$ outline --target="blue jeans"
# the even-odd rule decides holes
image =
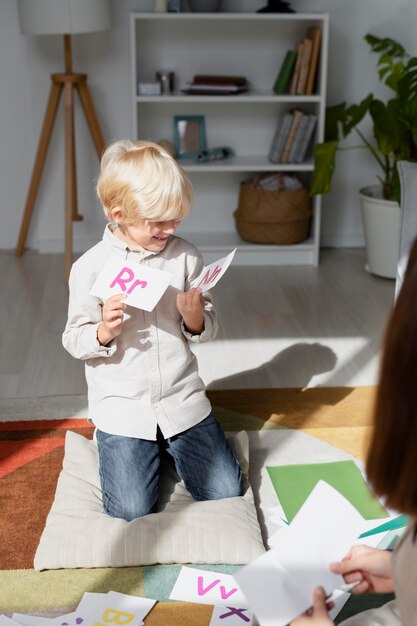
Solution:
[[[173,460],[176,471],[195,500],[214,500],[242,495],[242,477],[239,465],[228,444],[221,426],[210,414],[205,420],[179,434],[164,440],[158,428],[158,439],[154,441],[109,434],[97,429],[96,434],[97,438],[100,466],[100,477],[102,490],[104,511],[111,516],[121,518],[129,521],[156,511],[159,493],[159,474],[162,454],[168,454]]]

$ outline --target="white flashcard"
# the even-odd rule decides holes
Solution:
[[[15,620],[4,615],[0,614],[0,626],[16,626],[19,624],[21,624],[22,623],[17,620]]]
[[[225,606],[214,606],[214,607],[209,626],[249,626],[253,623],[252,620],[253,617],[251,612],[246,608],[237,608]]]
[[[83,626],[91,626],[97,622],[104,626],[115,623],[132,626],[141,626],[144,618],[154,605],[157,600],[127,595],[113,591],[106,594],[90,594],[87,598],[83,597],[82,603],[83,609]],[[74,623],[68,626],[76,626]]]
[[[37,626],[37,625],[41,626],[42,623],[50,623],[53,619],[40,616],[35,616],[26,614],[16,613],[12,613],[12,621],[20,624],[23,626]]]
[[[152,311],[166,290],[173,276],[168,272],[148,267],[142,264],[130,262],[112,255],[104,266],[91,289],[89,294],[99,297],[105,301],[112,296],[123,293],[127,296],[124,302],[129,305],[148,311]]]
[[[229,255],[219,260],[204,267],[199,276],[192,282],[191,287],[199,287],[203,293],[214,287],[225,273],[232,261],[236,251],[236,247]]]
[[[330,600],[334,603],[334,607],[328,612],[329,616],[333,620],[337,616],[351,596],[351,594],[347,592],[337,589],[333,593]]]
[[[182,567],[178,577],[169,597],[172,599],[206,604],[210,604],[243,608],[248,608],[248,602],[236,583],[234,577],[230,575],[187,567]]]
[[[16,619],[23,626],[41,626],[46,623],[50,626],[85,626],[89,623],[86,619],[88,614],[92,611],[92,607],[96,606],[106,598],[108,594],[102,593],[85,592],[75,611],[53,618],[48,618],[36,616],[15,613]]]
[[[285,626],[311,606],[314,588],[321,585],[329,595],[335,589],[343,584],[343,578],[329,571],[329,563],[339,561],[344,557],[363,529],[364,519],[345,497],[324,481],[319,481],[289,526],[281,529],[276,535],[275,547],[236,573],[235,578],[246,597],[261,626]]]

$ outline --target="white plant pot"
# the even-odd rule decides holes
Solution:
[[[367,261],[366,270],[378,276],[394,279],[396,276],[399,253],[400,227],[400,207],[396,201],[385,200],[382,196],[382,189],[378,186],[368,186],[360,190],[360,196],[362,216],[367,254]]]

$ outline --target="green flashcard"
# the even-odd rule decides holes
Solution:
[[[343,461],[313,464],[298,464],[282,466],[266,467],[281,505],[290,523],[320,479],[332,486],[348,500],[361,514],[367,520],[389,517],[388,513],[370,491],[359,469],[353,461],[348,460]]]

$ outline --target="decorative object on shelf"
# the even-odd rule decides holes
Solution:
[[[380,232],[379,243],[383,252],[380,256],[389,256],[395,260],[388,271],[385,266],[378,266],[369,259],[370,250],[367,245],[368,265],[370,272],[389,278],[395,278],[398,255],[398,241],[400,188],[397,167],[398,160],[417,161],[417,105],[417,57],[410,57],[401,44],[389,37],[379,38],[367,33],[365,39],[373,51],[380,54],[377,65],[380,79],[394,92],[394,96],[385,102],[374,97],[371,92],[360,104],[347,105],[344,103],[327,108],[325,142],[317,145],[315,151],[315,167],[311,195],[326,193],[330,191],[335,162],[335,158],[340,142],[354,130],[365,148],[367,148],[381,169],[380,184],[380,191],[377,195],[372,185],[360,190],[361,206],[364,212],[364,197],[370,195],[374,209],[376,205],[382,207],[376,222],[368,218],[368,214],[362,213],[366,243]],[[358,127],[368,113],[372,121],[373,141],[369,140]],[[386,215],[391,225],[391,237],[386,237],[387,230],[381,225]],[[367,229],[373,224],[375,228],[373,234]],[[386,209],[382,208],[385,199],[388,203]],[[392,253],[387,252],[388,247],[392,248]]]
[[[198,154],[207,149],[205,122],[204,116],[198,115],[176,115],[174,118],[174,142],[177,158],[196,158]]]
[[[176,152],[175,145],[170,141],[166,139],[161,139],[158,143],[164,150],[174,158],[175,158]]]
[[[153,0],[153,8],[154,12],[161,13],[167,12],[168,8],[168,0]]]
[[[189,6],[192,12],[200,12],[204,13],[217,12],[221,9],[222,0],[188,0]]]
[[[151,82],[147,83],[141,82],[138,83],[138,95],[144,95],[148,96],[161,95],[161,85],[159,81],[157,82]]]
[[[64,93],[65,105],[65,274],[67,279],[72,263],[72,222],[81,220],[82,216],[78,213],[77,199],[74,120],[74,91],[78,93],[97,154],[100,158],[105,146],[87,82],[86,74],[73,74],[71,52],[71,35],[106,30],[110,27],[110,9],[109,0],[55,0],[19,0],[18,4],[21,32],[30,35],[50,35],[63,34],[65,60],[65,72],[51,75],[51,88],[25,207],[15,254],[20,257],[23,253],[33,211],[59,103],[62,93]]]
[[[290,245],[304,241],[308,237],[310,226],[311,210],[308,190],[304,187],[296,189],[282,189],[283,181],[282,174],[276,174],[268,175],[268,180],[260,184],[260,176],[255,176],[253,180],[245,181],[241,183],[239,195],[238,207],[234,214],[237,231],[243,239],[254,243],[284,245]],[[276,184],[271,178],[277,178]],[[289,183],[284,183],[286,187]]]
[[[296,11],[290,7],[290,3],[284,0],[268,0],[267,5],[264,7],[256,11],[258,13],[295,13]]]
[[[168,7],[168,12],[173,12],[177,13],[181,11],[181,0],[169,0]]]
[[[173,72],[165,70],[161,70],[156,73],[156,80],[160,83],[162,96],[173,93],[175,86],[175,76]]]
[[[199,163],[205,163],[219,160],[223,160],[233,155],[233,150],[228,147],[216,147],[211,149],[202,151],[197,155],[196,160]]]

